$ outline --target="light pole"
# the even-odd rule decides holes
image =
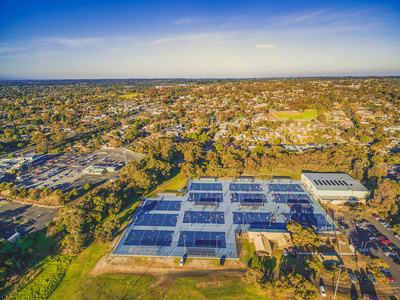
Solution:
[[[182,235],[184,239],[184,253],[186,250],[185,242],[186,240],[186,235],[184,232]]]
[[[219,236],[220,235],[216,234],[216,254],[218,251],[218,240]]]
[[[335,289],[335,293],[334,294],[333,299],[336,299],[336,295],[339,282],[341,273],[342,265],[340,265],[339,268],[339,272],[337,281]]]

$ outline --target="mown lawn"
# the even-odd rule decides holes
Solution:
[[[158,193],[175,193],[179,195],[180,193],[177,191],[180,189],[184,189],[187,185],[188,179],[183,179],[181,178],[181,174],[179,173],[173,178],[172,179],[156,188],[154,191],[147,195],[146,196],[145,198],[156,198]],[[185,191],[182,191],[183,195]]]
[[[283,119],[303,120],[309,120],[314,119],[317,115],[318,114],[317,110],[313,109],[309,109],[302,112],[295,113],[289,112],[275,112],[275,115],[280,118]]]
[[[234,278],[221,276],[203,277],[184,277],[172,280],[168,280],[157,283],[156,277],[115,274],[104,274],[93,278],[90,273],[99,259],[108,252],[108,245],[101,245],[93,244],[85,250],[73,260],[64,278],[49,298],[50,300],[69,299],[168,299],[176,300],[185,299],[269,299],[259,294],[254,286],[246,284],[239,278]]]
[[[144,297],[148,291],[150,285],[155,279],[143,276],[144,277],[129,275],[117,275],[109,274],[96,277],[92,277],[89,273],[94,267],[100,258],[107,253],[108,245],[101,245],[93,244],[76,257],[71,264],[64,278],[49,298],[54,300],[65,299],[136,299],[142,297],[141,299],[153,299],[150,296]]]
[[[129,93],[125,94],[119,95],[120,98],[125,98],[127,99],[137,97],[139,96],[139,93]]]
[[[226,277],[185,277],[176,279],[171,289],[167,292],[167,299],[177,300],[180,299],[184,300],[189,299],[270,299],[265,296],[261,296],[256,290],[253,285],[249,285],[245,283],[239,278],[234,279]]]

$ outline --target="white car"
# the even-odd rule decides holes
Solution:
[[[395,254],[392,252],[386,251],[388,252],[383,253],[388,257],[395,257]]]
[[[325,288],[322,284],[320,287],[320,289],[322,297],[326,297],[326,293]]]
[[[368,274],[368,277],[374,285],[377,285],[378,284],[376,280],[372,274]]]
[[[283,252],[284,256],[288,256],[288,251],[285,247],[283,250]]]
[[[180,266],[183,266],[185,261],[184,257],[183,256],[180,260]]]

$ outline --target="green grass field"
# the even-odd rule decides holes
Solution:
[[[163,184],[158,187],[144,198],[156,198],[158,193],[175,193],[179,195],[183,195],[185,191],[182,191],[182,193],[178,193],[179,188],[180,189],[184,189],[187,185],[188,179],[183,179],[181,178],[181,174],[180,173],[167,182]]]
[[[109,251],[108,245],[99,245],[95,244],[90,246],[74,259],[68,269],[63,280],[59,284],[49,298],[50,300],[69,299],[170,299],[174,300],[187,299],[269,299],[259,294],[254,286],[243,283],[240,278],[222,277],[184,277],[167,281],[157,284],[157,278],[146,276],[139,276],[124,274],[105,274],[94,277],[89,274],[94,267],[99,259]]]
[[[137,93],[127,93],[129,94],[125,94],[119,95],[120,98],[124,98],[128,99],[137,97],[141,94]]]
[[[317,110],[313,109],[309,109],[302,112],[295,113],[291,112],[275,112],[275,115],[279,118],[284,119],[303,120],[309,120],[314,119],[317,115],[318,114]]]

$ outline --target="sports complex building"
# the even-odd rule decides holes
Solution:
[[[302,173],[301,178],[303,183],[320,202],[325,203],[340,204],[346,202],[357,202],[359,201],[364,202],[369,196],[369,190],[354,178],[345,173]]]
[[[269,232],[275,234],[280,232],[287,233],[286,223],[291,220],[295,220],[304,226],[312,226],[318,233],[331,232],[337,229],[331,219],[300,181],[278,181],[226,180],[218,180],[211,178],[196,180],[189,180],[184,196],[166,195],[159,196],[155,199],[144,199],[113,252],[114,255],[162,256],[181,257],[185,255],[195,257],[238,258],[236,239],[237,233],[259,232],[264,235]]]

